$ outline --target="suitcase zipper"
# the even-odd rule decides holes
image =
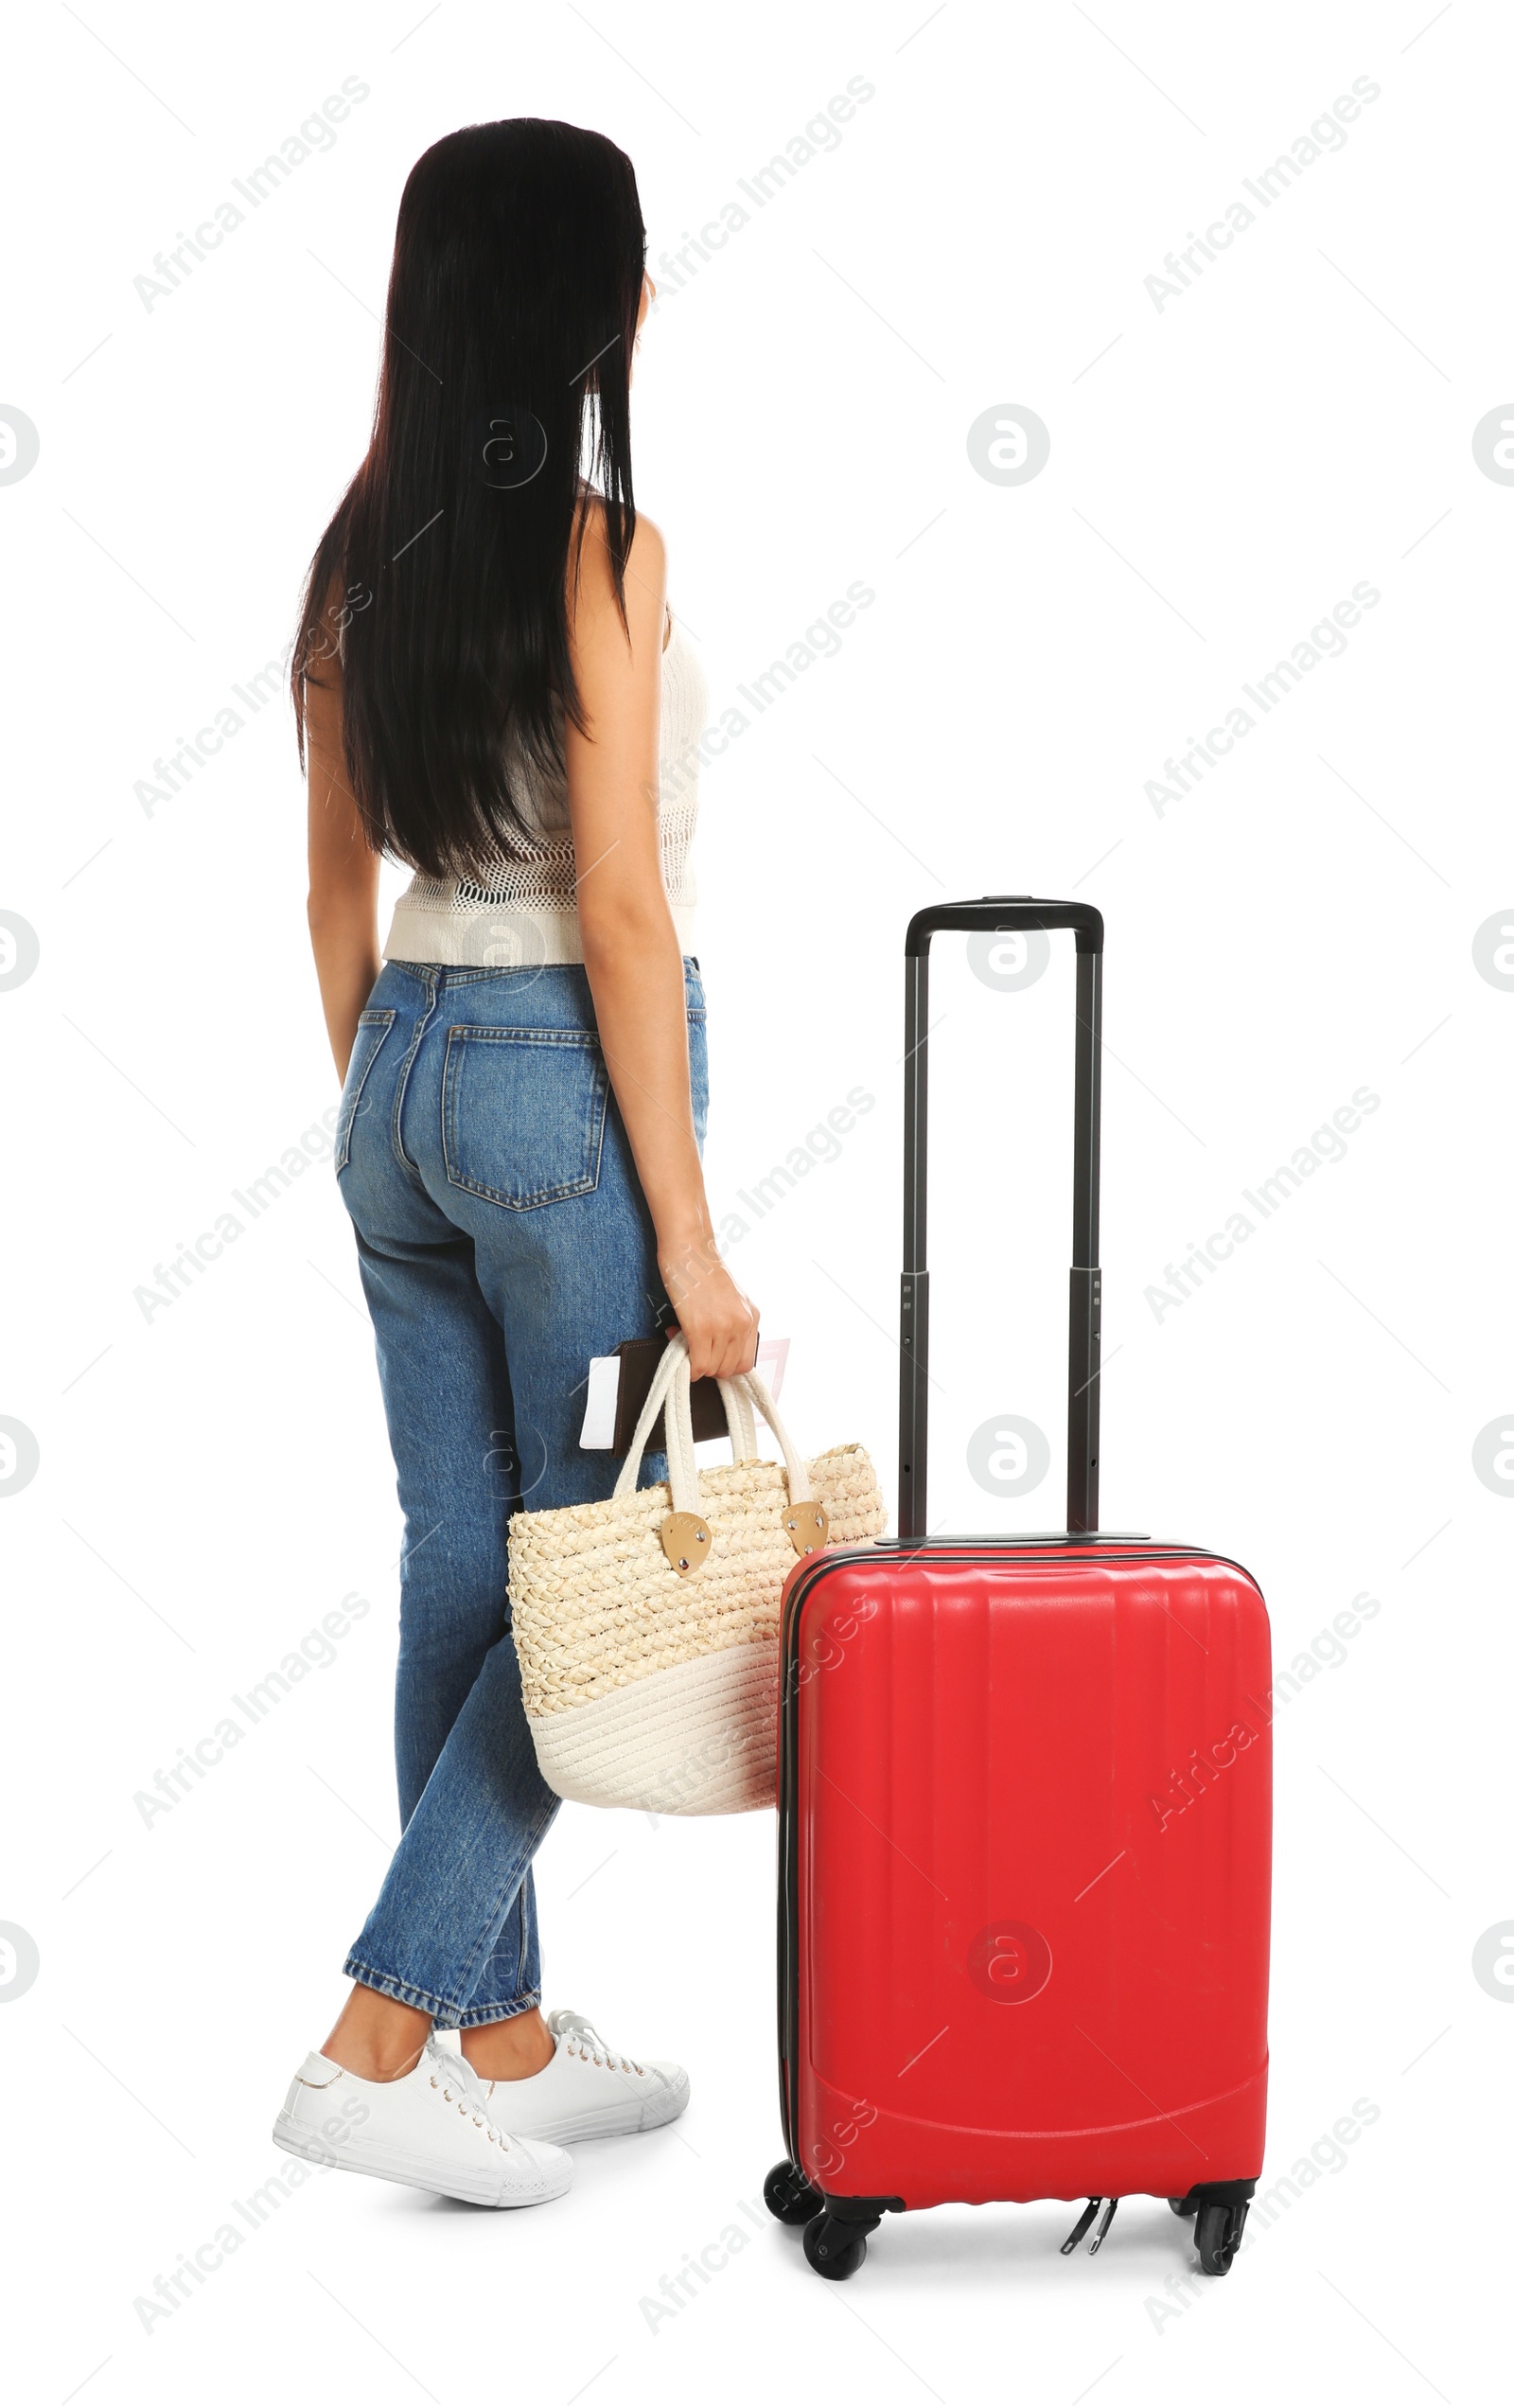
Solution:
[[[1110,2229],[1118,2203],[1118,2198],[1110,2198],[1106,2204],[1098,2197],[1090,2200],[1068,2237],[1061,2246],[1060,2255],[1070,2255],[1089,2229],[1099,2212],[1100,2205],[1104,2205],[1104,2213],[1088,2249],[1090,2256],[1098,2253]]]

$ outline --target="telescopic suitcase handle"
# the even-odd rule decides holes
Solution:
[[[901,1288],[899,1537],[903,1542],[925,1539],[928,1405],[929,1279],[926,1265],[926,1191],[928,966],[930,941],[939,930],[1015,931],[1071,930],[1076,935],[1077,962],[1072,1266],[1069,1276],[1066,1522],[1069,1532],[1092,1532],[1098,1526],[1100,1319],[1099,1220],[1102,916],[1093,905],[1020,896],[988,896],[977,900],[929,906],[910,919],[906,943],[904,1268]]]

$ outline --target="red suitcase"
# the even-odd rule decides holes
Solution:
[[[1261,2168],[1266,2098],[1270,1861],[1269,1630],[1262,1597],[1247,1571],[1206,1549],[1097,1532],[1100,1326],[1098,1244],[1101,915],[1086,904],[991,897],[917,913],[907,935],[905,1266],[901,1303],[900,1537],[799,1563],[784,1592],[780,1747],[779,2024],[784,2159],[767,2177],[767,2204],[784,2222],[802,2223],[809,2264],[833,2280],[854,2273],[883,2213],[952,2203],[1087,2199],[1066,2251],[1098,2221],[1097,2250],[1122,2195],[1152,2193],[1192,2218],[1203,2271],[1227,2272]],[[1074,930],[1078,947],[1073,1267],[1070,1276],[1067,1532],[1026,1538],[926,1536],[927,1275],[925,1268],[927,951],[938,930]]]

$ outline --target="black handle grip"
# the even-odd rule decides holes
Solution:
[[[1099,1219],[1101,1021],[1102,916],[1093,905],[1008,895],[930,906],[910,919],[906,943],[906,981],[904,1269],[901,1289],[899,1534],[904,1541],[926,1536],[926,1456],[928,1430],[929,1280],[926,1266],[926,1191],[928,960],[931,939],[939,930],[1073,930],[1078,951],[1075,1069],[1073,1239],[1069,1291],[1067,1531],[1093,1532],[1098,1524],[1100,1276],[1099,1268]]]
[[[913,915],[908,925],[905,947],[907,959],[927,956],[932,937],[941,930],[1004,931],[1071,930],[1076,932],[1078,953],[1101,953],[1103,945],[1103,915],[1091,904],[1045,900],[1029,896],[988,896],[977,900],[929,906]]]

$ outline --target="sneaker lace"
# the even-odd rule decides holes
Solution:
[[[613,2072],[640,2076],[644,2075],[645,2067],[610,2048],[588,2017],[568,2010],[555,2010],[547,2017],[548,2027],[573,2053],[590,2062],[606,2066]]]
[[[489,2115],[487,2091],[465,2056],[443,2049],[433,2037],[428,2042],[426,2054],[429,2066],[431,2087],[438,2092],[443,2102],[452,2106],[484,2131],[488,2138],[508,2153],[509,2142]]]

